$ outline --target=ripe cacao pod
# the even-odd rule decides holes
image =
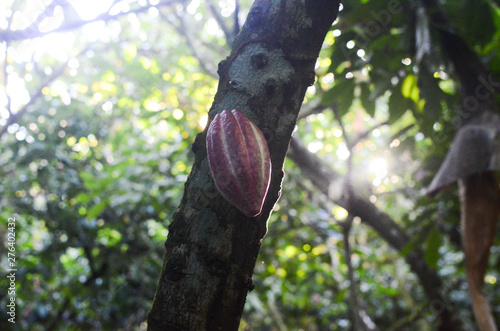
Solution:
[[[222,196],[236,207],[248,217],[254,217],[260,214],[269,187],[271,174],[271,161],[268,146],[263,134],[258,127],[239,110],[235,109],[231,111],[225,110],[215,116],[208,129],[206,140],[208,162],[215,185]]]

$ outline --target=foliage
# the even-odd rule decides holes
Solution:
[[[216,90],[215,65],[229,53],[231,39],[222,31],[232,27],[235,8],[233,1],[220,1],[214,14],[212,1],[159,1],[96,3],[92,13],[76,7],[80,16],[73,21],[90,20],[101,10],[115,16],[52,33],[43,32],[71,22],[66,6],[58,5],[39,25],[38,36],[4,41],[0,46],[4,83],[0,96],[1,149],[0,154],[0,218],[17,217],[17,320],[23,329],[143,329],[162,263],[169,221],[180,199],[193,159],[190,147],[197,133],[205,127],[208,110]],[[254,274],[255,291],[249,293],[240,329],[346,330],[351,326],[349,284],[355,280],[359,304],[382,331],[406,321],[408,329],[434,330],[436,313],[403,258],[416,247],[424,248],[426,262],[440,274],[450,300],[467,330],[473,328],[459,238],[459,208],[455,188],[432,200],[423,194],[444,156],[452,138],[459,99],[453,71],[441,49],[431,22],[417,1],[365,0],[346,2],[325,41],[318,63],[316,83],[309,88],[295,135],[333,170],[350,177],[355,187],[390,216],[412,237],[411,244],[400,252],[390,247],[376,232],[355,218],[349,238],[353,253],[346,257],[342,224],[349,215],[318,190],[292,161],[287,160],[282,195],[271,217]],[[453,25],[494,74],[500,74],[500,4],[496,1],[441,1]],[[24,30],[48,4],[41,1],[33,7],[26,1],[4,1],[0,26],[4,31]],[[500,278],[500,235],[492,248],[485,290],[491,302],[500,302],[497,283]],[[250,7],[249,1],[240,1],[238,17],[242,23]],[[1,277],[0,303],[5,308],[7,280]],[[354,267],[354,279],[349,279],[348,262]],[[0,232],[5,239],[6,223],[0,223]],[[7,251],[1,250],[2,265],[6,264]],[[0,329],[11,327],[3,316]]]

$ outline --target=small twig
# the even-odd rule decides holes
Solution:
[[[352,144],[350,138],[349,138],[341,117],[338,112],[338,108],[334,107],[336,108],[332,108],[333,112],[338,123],[341,129],[343,138],[345,142],[347,150],[348,150],[349,154],[347,158],[347,172],[345,177],[343,194],[343,198],[347,206],[350,206],[354,192],[352,184],[353,155],[355,145]]]
[[[338,108],[336,107],[332,108],[332,109],[336,119],[341,129],[343,136],[343,138],[346,144],[348,150],[351,152],[353,146],[350,141],[350,139],[347,134],[347,132],[344,125],[341,117],[338,112]]]
[[[397,138],[398,138],[403,135],[407,132],[412,128],[416,125],[415,124],[411,124],[403,128],[399,131],[393,135],[391,136],[390,141],[392,141]]]
[[[393,325],[388,328],[388,331],[395,331],[399,330],[404,329],[405,326],[411,325],[415,325],[416,321],[423,318],[423,314],[425,313],[428,308],[428,302],[424,302],[419,305],[413,308],[411,313],[403,318],[396,321]]]
[[[233,36],[233,40],[239,34],[240,30],[239,17],[238,19],[239,11],[239,0],[235,0],[234,20]]]
[[[298,118],[298,120],[302,119],[314,114],[322,113],[326,108],[322,105],[320,100],[316,100],[309,103],[308,102],[306,106],[302,106],[299,113]]]
[[[227,47],[221,46],[214,43],[207,42],[200,40],[202,46],[203,46],[217,54],[221,55],[222,58],[222,54],[226,54],[227,52]],[[226,45],[229,46],[231,45]]]
[[[269,309],[271,316],[277,325],[279,331],[286,331],[287,329],[280,312],[278,308],[274,299],[275,298],[270,298],[268,293],[268,301],[267,299]]]
[[[215,69],[207,65],[207,62],[213,62],[211,61],[205,61],[204,57],[203,57],[199,51],[199,47],[196,47],[195,43],[193,39],[189,34],[189,30],[186,25],[184,19],[180,15],[176,15],[178,20],[178,24],[174,22],[161,12],[162,16],[171,23],[174,28],[178,33],[186,38],[187,44],[191,51],[193,55],[198,61],[203,70],[212,77],[217,79],[218,77],[217,73]]]
[[[67,3],[67,0],[53,0],[52,2],[48,4],[45,8],[36,18],[30,25],[29,30],[33,30],[39,32],[39,28],[38,27],[39,25],[45,18],[53,16],[54,9],[58,6]]]
[[[354,275],[354,268],[352,264],[352,251],[349,240],[354,218],[350,213],[346,220],[338,223],[343,229],[344,244],[345,258],[348,269],[348,277],[350,284],[349,288],[350,296],[349,294],[350,310],[352,315],[354,330],[368,330],[373,331],[378,329],[375,324],[368,315],[365,310],[359,306],[356,282]]]
[[[366,138],[367,138],[368,135],[375,130],[381,127],[389,124],[389,122],[387,121],[386,121],[376,124],[364,132],[354,139],[353,144],[354,146],[358,143]]]
[[[234,39],[234,37],[229,30],[221,16],[217,9],[214,5],[212,1],[213,0],[207,0],[206,2],[212,14],[212,15],[222,30],[226,38],[227,44],[231,45]]]
[[[362,322],[359,318],[359,311],[357,303],[356,283],[354,277],[354,270],[351,257],[352,253],[349,241],[350,234],[352,227],[353,220],[353,216],[349,214],[346,220],[338,223],[342,228],[344,241],[345,261],[348,268],[349,290],[350,294],[349,295],[350,309],[352,320],[353,325],[355,330],[361,330]]]

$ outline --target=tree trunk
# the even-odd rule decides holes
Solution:
[[[273,207],[280,195],[283,163],[293,129],[307,88],[314,80],[314,66],[324,38],[337,15],[339,0],[256,0],[250,11],[246,22],[241,32],[235,40],[230,56],[219,64],[219,87],[209,114],[210,120],[224,109],[240,109],[258,126],[265,135],[271,155],[272,171],[270,188],[261,214],[254,218],[247,218],[216,191],[207,163],[205,138],[206,130],[198,135],[192,147],[195,157],[194,165],[185,186],[183,197],[170,225],[163,267],[153,304],[148,316],[148,327],[152,330],[237,330],[243,309],[247,292],[254,288],[251,279],[261,242],[267,230],[267,220]]]

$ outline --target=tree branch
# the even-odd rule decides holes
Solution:
[[[226,42],[228,45],[232,45],[235,36],[232,35],[221,16],[220,13],[214,5],[212,0],[206,0],[206,2],[209,8],[212,15],[217,22],[219,26],[223,32],[226,38]]]
[[[370,133],[377,129],[381,127],[389,124],[389,122],[388,121],[384,121],[376,124],[369,128],[365,131],[360,134],[358,135],[360,136],[355,137],[352,142],[353,146],[356,146],[358,143],[367,138]]]
[[[406,247],[410,242],[410,238],[390,216],[380,210],[373,204],[354,190],[353,187],[353,192],[344,196],[334,200],[333,202],[344,208],[353,216],[357,216],[361,218],[362,222],[370,226],[387,242],[394,248],[399,251]],[[427,296],[429,302],[432,304],[437,302],[444,307],[440,314],[442,324],[450,325],[454,325],[454,330],[461,330],[458,322],[454,320],[451,309],[446,303],[449,302],[441,290],[441,281],[435,270],[430,269],[425,260],[422,250],[416,249],[405,257],[406,262],[409,264],[410,268],[417,276]],[[305,176],[310,179],[321,192],[328,196],[329,194],[329,187],[341,177],[338,173],[330,167],[323,163],[315,154],[311,153],[295,138],[291,143],[288,155],[302,171]]]
[[[149,5],[128,11],[112,15],[106,12],[92,19],[69,22],[65,22],[57,28],[48,31],[40,32],[37,27],[35,28],[30,25],[30,27],[20,31],[16,31],[8,30],[0,32],[0,40],[11,42],[25,40],[40,37],[54,33],[72,30],[94,22],[101,21],[106,22],[128,14],[144,12],[153,7],[169,6],[176,3],[183,3],[187,0],[166,0],[154,5]]]
[[[300,111],[298,119],[302,119],[314,114],[322,113],[326,108],[322,105],[320,100],[316,100],[309,102],[301,107],[301,111]],[[336,108],[336,105],[331,106]]]
[[[234,17],[233,38],[235,38],[238,34],[240,32],[239,15],[239,0],[235,0],[235,8],[233,16]]]

